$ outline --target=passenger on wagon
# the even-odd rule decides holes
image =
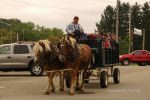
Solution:
[[[111,37],[110,42],[112,46],[113,49],[115,49],[119,48],[119,44],[118,44],[116,35],[114,33],[110,35],[112,36]]]
[[[97,39],[101,39],[102,35],[100,32],[97,32],[96,37]]]
[[[77,39],[77,42],[79,40],[81,36],[84,32],[84,31],[82,27],[78,22],[79,22],[79,18],[80,17],[76,16],[73,18],[73,22],[69,23],[66,28],[67,35],[71,36],[76,39]]]
[[[110,34],[104,34],[104,48],[111,48],[110,38]]]
[[[98,39],[103,40],[104,40],[104,33],[102,32],[98,32],[97,37]]]

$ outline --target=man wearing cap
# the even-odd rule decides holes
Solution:
[[[77,39],[77,41],[84,32],[83,28],[82,27],[78,22],[79,22],[79,18],[80,17],[76,16],[73,18],[73,22],[72,22],[68,25],[67,25],[66,29],[67,35],[71,36]]]

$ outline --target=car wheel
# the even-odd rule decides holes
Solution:
[[[129,59],[124,59],[122,62],[123,65],[128,66],[130,64]]]
[[[37,64],[32,64],[30,67],[30,71],[33,76],[39,76],[43,75],[43,68]]]

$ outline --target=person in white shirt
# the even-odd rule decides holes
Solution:
[[[82,27],[78,22],[79,22],[79,18],[80,17],[76,16],[73,18],[73,22],[69,23],[66,28],[67,35],[71,36],[78,40],[84,32],[83,28]]]

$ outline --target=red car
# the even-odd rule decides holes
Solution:
[[[131,53],[132,54],[128,54],[120,55],[119,58],[121,64],[122,62],[122,65],[126,65],[126,66],[130,64],[131,63],[136,63],[141,66],[146,66],[144,65],[150,64],[150,52],[146,50],[137,50]]]

